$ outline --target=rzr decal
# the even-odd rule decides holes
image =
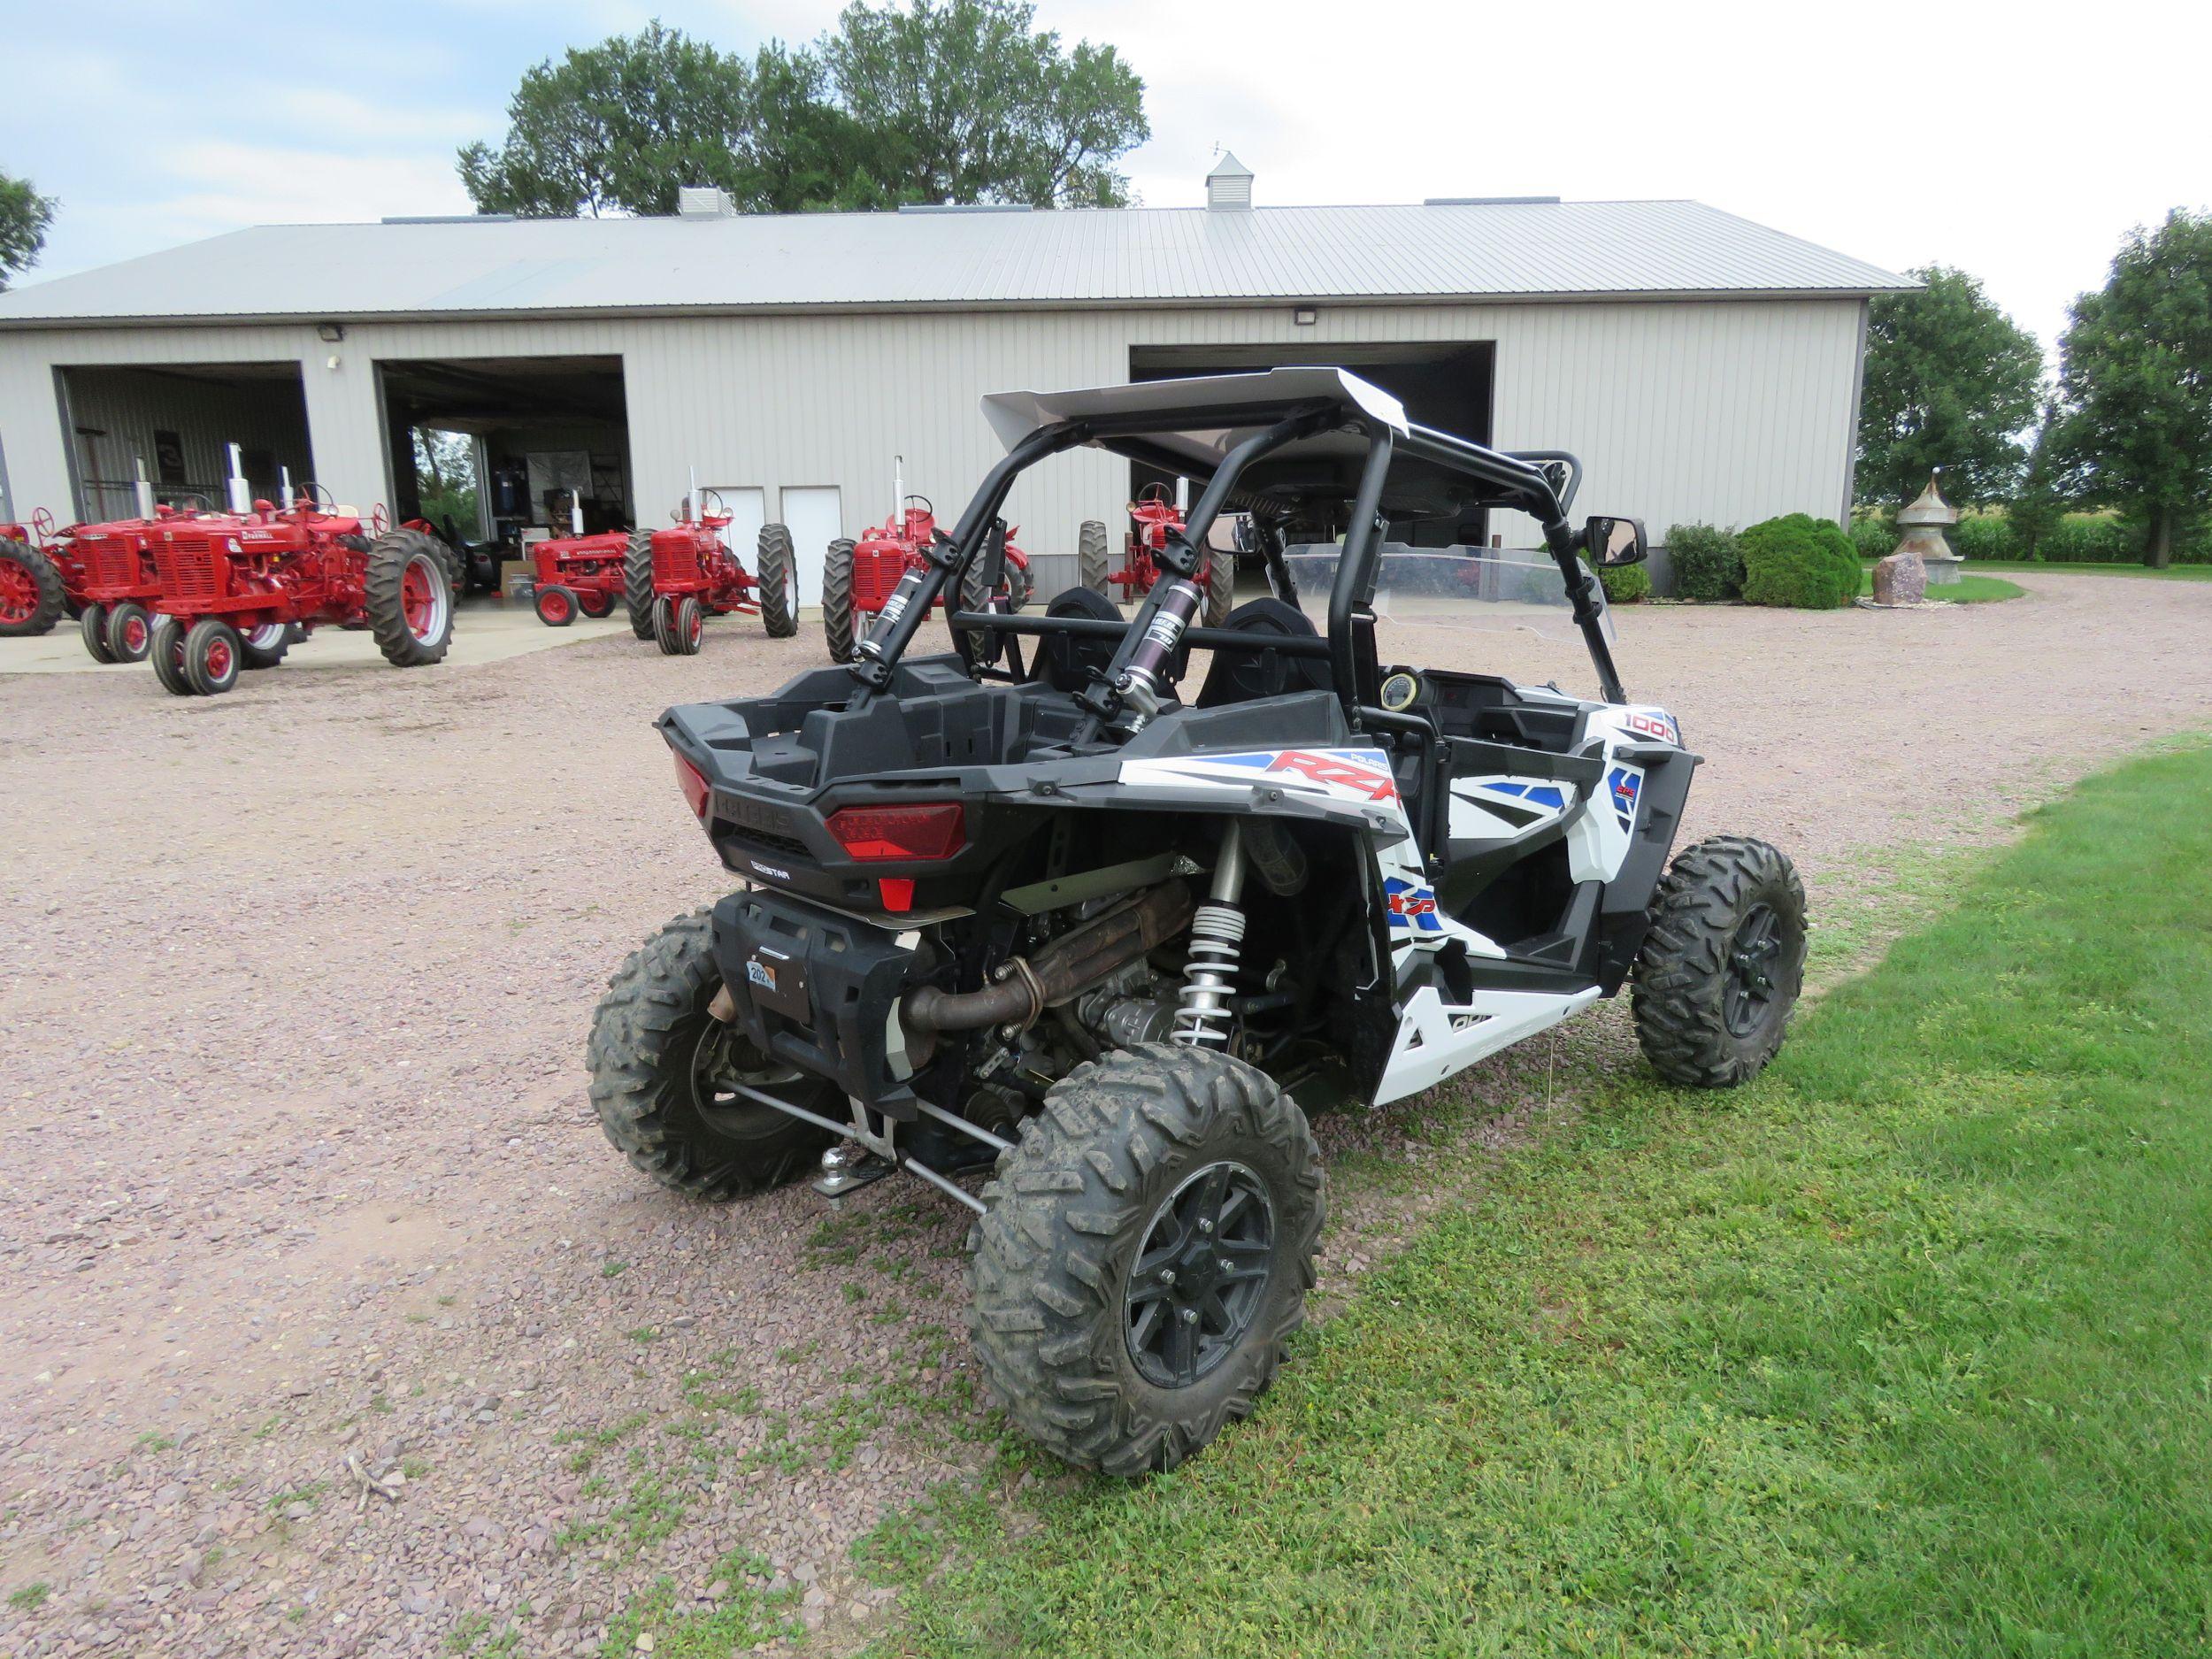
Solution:
[[[1394,778],[1387,772],[1346,762],[1332,754],[1290,750],[1279,754],[1266,769],[1271,772],[1291,772],[1334,789],[1364,793],[1367,799],[1377,802],[1395,801],[1398,797]]]
[[[1637,805],[1640,794],[1641,774],[1624,766],[1616,766],[1609,775],[1608,783],[1613,808],[1624,829],[1632,828]]]
[[[1339,800],[1396,806],[1400,796],[1386,758],[1378,749],[1292,749],[1202,754],[1171,761],[1125,763],[1121,774],[1125,781],[1143,782],[1168,777],[1227,783],[1261,772],[1301,794],[1325,795]]]
[[[1661,710],[1628,710],[1621,723],[1632,733],[1674,746],[1679,746],[1678,726],[1672,718]]]
[[[1429,887],[1414,884],[1397,878],[1387,878],[1385,885],[1391,929],[1430,933],[1443,932],[1433,890]]]

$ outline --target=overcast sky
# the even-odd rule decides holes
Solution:
[[[1302,0],[1043,0],[1044,24],[1118,47],[1144,77],[1154,139],[1125,162],[1148,206],[1198,204],[1217,143],[1232,148],[1256,173],[1259,204],[1408,201],[1429,196],[1555,194],[1573,199],[1692,197],[1894,269],[1939,261],[1969,271],[2049,346],[2075,293],[2099,285],[2121,236],[2174,207],[2212,204],[2212,127],[2190,90],[2212,51],[2212,5],[2112,0],[2098,4],[1311,4]],[[531,63],[660,15],[668,23],[743,50],[769,35],[804,40],[831,22],[835,6],[797,0],[640,5],[565,0],[408,1],[345,7],[0,0],[13,118],[0,133],[0,170],[27,175],[64,204],[37,276],[62,274],[250,224],[468,211],[451,159],[460,142],[500,134],[504,97]]]

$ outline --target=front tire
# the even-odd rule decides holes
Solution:
[[[1230,1419],[1244,1417],[1277,1373],[1288,1338],[1301,1326],[1325,1208],[1321,1162],[1302,1112],[1263,1071],[1211,1049],[1144,1044],[1079,1068],[1055,1086],[982,1194],[989,1207],[972,1238],[972,1334],[987,1379],[1021,1430],[1065,1463],[1125,1476],[1172,1468],[1210,1443]]]
[[[1802,985],[1807,939],[1803,888],[1787,856],[1765,842],[1738,836],[1716,836],[1678,854],[1650,906],[1650,929],[1635,965],[1632,1002],[1640,1044],[1654,1068],[1668,1081],[1688,1087],[1735,1087],[1755,1078],[1778,1049]]]
[[[204,617],[193,624],[182,641],[182,661],[184,672],[193,691],[202,695],[220,695],[234,687],[243,667],[243,641],[237,629],[221,618]]]
[[[770,1190],[807,1173],[836,1139],[826,1132],[737,1094],[728,1085],[741,1081],[834,1118],[843,1107],[833,1084],[780,1065],[750,1047],[740,1025],[718,1022],[707,1010],[723,982],[712,952],[710,912],[703,910],[677,919],[634,953],[611,979],[595,1013],[587,1052],[591,1071],[590,1096],[608,1141],[635,1167],[665,1187],[706,1202],[726,1202]]]
[[[578,605],[576,595],[564,585],[549,584],[539,586],[534,595],[534,607],[541,622],[549,627],[560,628],[571,626],[575,619]]]
[[[106,607],[88,603],[80,611],[79,623],[81,641],[93,661],[104,664],[113,664],[117,660],[109,643]]]
[[[851,663],[856,652],[856,617],[854,607],[856,544],[852,540],[841,538],[829,544],[826,552],[822,584],[822,610],[826,640],[833,663]]]
[[[198,695],[185,669],[184,645],[187,632],[179,618],[166,614],[155,615],[150,637],[149,657],[158,682],[173,695],[188,696]]]
[[[144,661],[150,649],[151,623],[150,614],[143,606],[134,602],[124,602],[112,608],[106,616],[105,633],[109,660],[126,664]]]
[[[764,525],[757,541],[757,586],[759,609],[765,634],[772,638],[793,637],[797,631],[798,583],[795,553],[788,528],[780,524]]]

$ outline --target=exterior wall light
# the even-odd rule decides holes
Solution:
[[[1294,310],[1294,321],[1296,326],[1314,326],[1317,320],[1317,311],[1316,308],[1309,307],[1300,307]]]
[[[344,326],[332,322],[325,322],[318,326],[318,336],[323,342],[328,343],[337,343],[345,338]]]

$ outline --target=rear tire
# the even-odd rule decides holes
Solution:
[[[1288,1339],[1301,1326],[1325,1208],[1322,1166],[1302,1111],[1263,1071],[1213,1050],[1156,1044],[1115,1051],[1057,1082],[981,1194],[989,1207],[971,1236],[972,1334],[987,1380],[1024,1432],[1065,1463],[1124,1476],[1172,1468],[1207,1445],[1228,1421],[1247,1416],[1279,1367]]]
[[[97,604],[87,604],[80,613],[79,623],[81,641],[95,662],[105,664],[117,661],[108,640],[106,609]]]
[[[605,592],[594,589],[579,589],[574,595],[576,607],[586,617],[595,620],[603,618],[611,614],[614,605],[614,598]]]
[[[856,651],[857,618],[854,608],[854,571],[856,543],[849,539],[840,539],[830,543],[826,552],[822,591],[823,623],[829,652],[833,663],[850,663]]]
[[[1078,554],[1078,584],[1110,597],[1108,577],[1110,572],[1110,545],[1107,526],[1102,521],[1085,520],[1079,526]]]
[[[1697,843],[1676,856],[1652,902],[1648,933],[1635,965],[1632,1002],[1640,1044],[1654,1068],[1668,1081],[1688,1087],[1735,1087],[1755,1078],[1778,1049],[1801,987],[1806,949],[1805,901],[1801,885],[1788,857],[1768,843],[1740,836],[1718,836]]]
[[[204,617],[194,623],[183,639],[182,654],[183,671],[194,692],[203,695],[218,695],[234,688],[243,668],[243,641],[237,629],[221,618]]]
[[[184,667],[185,629],[177,618],[165,614],[157,614],[153,620],[150,639],[149,657],[158,682],[173,695],[185,696],[198,695]]]
[[[588,1048],[591,1099],[608,1141],[638,1169],[665,1187],[706,1202],[726,1202],[770,1190],[809,1172],[836,1136],[716,1087],[716,1082],[745,1081],[833,1119],[843,1107],[833,1084],[780,1067],[750,1048],[741,1027],[716,1021],[707,1009],[724,983],[712,953],[710,912],[701,910],[677,919],[631,955],[611,979],[595,1013]]]
[[[1207,565],[1202,588],[1204,595],[1202,619],[1202,626],[1214,628],[1223,626],[1234,603],[1235,565],[1233,553],[1209,549],[1204,554]]]
[[[1018,613],[1025,609],[1033,595],[1033,577],[1027,567],[1015,565],[1009,561],[1004,567],[1008,588],[1010,611]]]
[[[375,540],[368,552],[365,584],[365,608],[373,634],[388,663],[403,667],[427,665],[443,659],[449,646],[453,625],[453,602],[447,565],[439,556],[440,543],[419,532],[388,531]]]
[[[242,664],[247,671],[256,671],[273,668],[281,663],[296,638],[296,625],[268,622],[242,635]]]
[[[797,631],[798,587],[795,552],[788,528],[780,524],[764,525],[757,542],[757,598],[764,632],[772,638],[793,637]]]
[[[108,612],[105,627],[109,660],[122,663],[136,663],[145,660],[150,643],[151,617],[143,606],[134,602],[123,602]]]
[[[539,586],[534,596],[534,606],[540,621],[549,627],[566,627],[572,624],[578,611],[577,596],[565,586],[556,584]]]
[[[59,572],[42,551],[27,542],[0,539],[0,637],[27,637],[44,634],[51,630],[66,608],[66,594]]]
[[[655,639],[655,597],[650,532],[641,529],[631,533],[624,562],[624,602],[634,636],[641,640]]]

